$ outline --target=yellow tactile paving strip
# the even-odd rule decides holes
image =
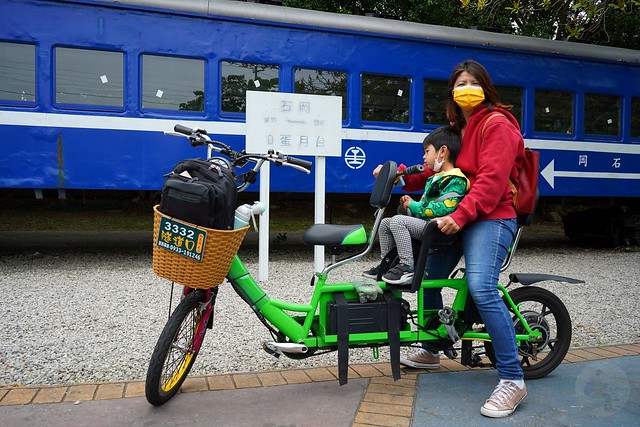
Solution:
[[[470,369],[453,360],[443,359],[439,370],[433,371],[406,368],[402,368],[402,378],[398,381],[393,380],[389,363],[355,364],[349,366],[349,379],[369,378],[366,392],[355,416],[354,426],[409,426],[411,422],[418,374],[465,370]],[[0,386],[0,406],[70,402],[114,399],[144,396],[144,381],[127,381],[122,382],[68,385],[62,386]],[[181,389],[182,393],[201,391],[213,391],[317,382],[337,380],[337,367],[316,368],[252,373],[229,374],[193,377],[187,378]],[[573,363],[610,358],[640,355],[640,344],[618,345],[571,349],[562,363]]]

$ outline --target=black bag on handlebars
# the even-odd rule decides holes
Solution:
[[[166,215],[185,221],[209,228],[224,230],[232,229],[237,198],[237,191],[234,170],[228,163],[220,162],[212,162],[200,159],[189,159],[181,161],[177,164],[167,178],[163,187],[159,210]]]

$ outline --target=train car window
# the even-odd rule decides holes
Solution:
[[[503,86],[495,85],[496,89],[501,101],[505,105],[512,105],[512,109],[510,111],[517,120],[522,130],[522,116],[523,94],[523,88],[510,86]]]
[[[611,95],[595,94],[589,94],[585,94],[584,109],[584,128],[585,134],[589,134],[618,136],[620,132],[621,104],[621,97]]]
[[[369,74],[362,74],[362,121],[369,121],[403,123],[409,123],[410,115],[410,78],[393,76]]]
[[[142,55],[142,108],[149,109],[199,111],[204,111],[205,92],[204,88],[205,60],[170,57],[154,55]]]
[[[233,62],[221,61],[221,74],[222,78],[221,87],[221,108],[223,112],[240,113],[246,113],[246,90],[277,92],[279,89],[278,66],[253,63]]]
[[[0,57],[2,61],[0,65],[0,100],[26,102],[35,102],[35,45],[4,42],[0,42]]]
[[[92,50],[88,49],[56,47],[55,52],[55,74],[56,104],[70,104],[121,107],[123,106],[124,68],[123,69],[124,55],[120,52]]]
[[[346,120],[347,104],[347,73],[344,72],[312,69],[296,68],[294,71],[294,93],[323,95],[332,96],[342,96],[342,119]]]
[[[568,134],[572,134],[574,130],[573,117],[573,110],[575,94],[570,92],[564,92],[552,90],[535,90],[534,127],[535,131]]]
[[[633,97],[631,103],[631,137],[640,138],[640,97]]]
[[[443,125],[449,123],[445,113],[446,101],[448,98],[447,89],[448,83],[446,80],[424,79],[424,99],[423,122],[426,125]]]

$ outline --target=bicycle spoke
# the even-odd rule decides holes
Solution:
[[[167,360],[164,366],[162,377],[162,385],[163,389],[170,389],[182,376],[182,371],[188,367],[193,354],[191,350],[193,344],[195,331],[199,322],[199,315],[196,315],[194,310],[183,323],[183,327],[178,330],[174,341],[167,356]]]
[[[174,312],[159,339],[150,363],[145,386],[145,394],[149,403],[158,406],[163,404],[170,399],[179,391],[180,387],[187,376],[199,352],[193,347],[197,338],[202,338],[206,332],[206,329],[199,329],[205,325],[201,324],[202,316],[201,296],[195,293],[189,293],[180,303]]]

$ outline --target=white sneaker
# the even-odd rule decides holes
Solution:
[[[520,403],[527,396],[526,386],[519,388],[516,384],[511,381],[500,381],[489,398],[481,408],[481,414],[488,417],[495,418],[499,418],[506,417],[512,414]]]

